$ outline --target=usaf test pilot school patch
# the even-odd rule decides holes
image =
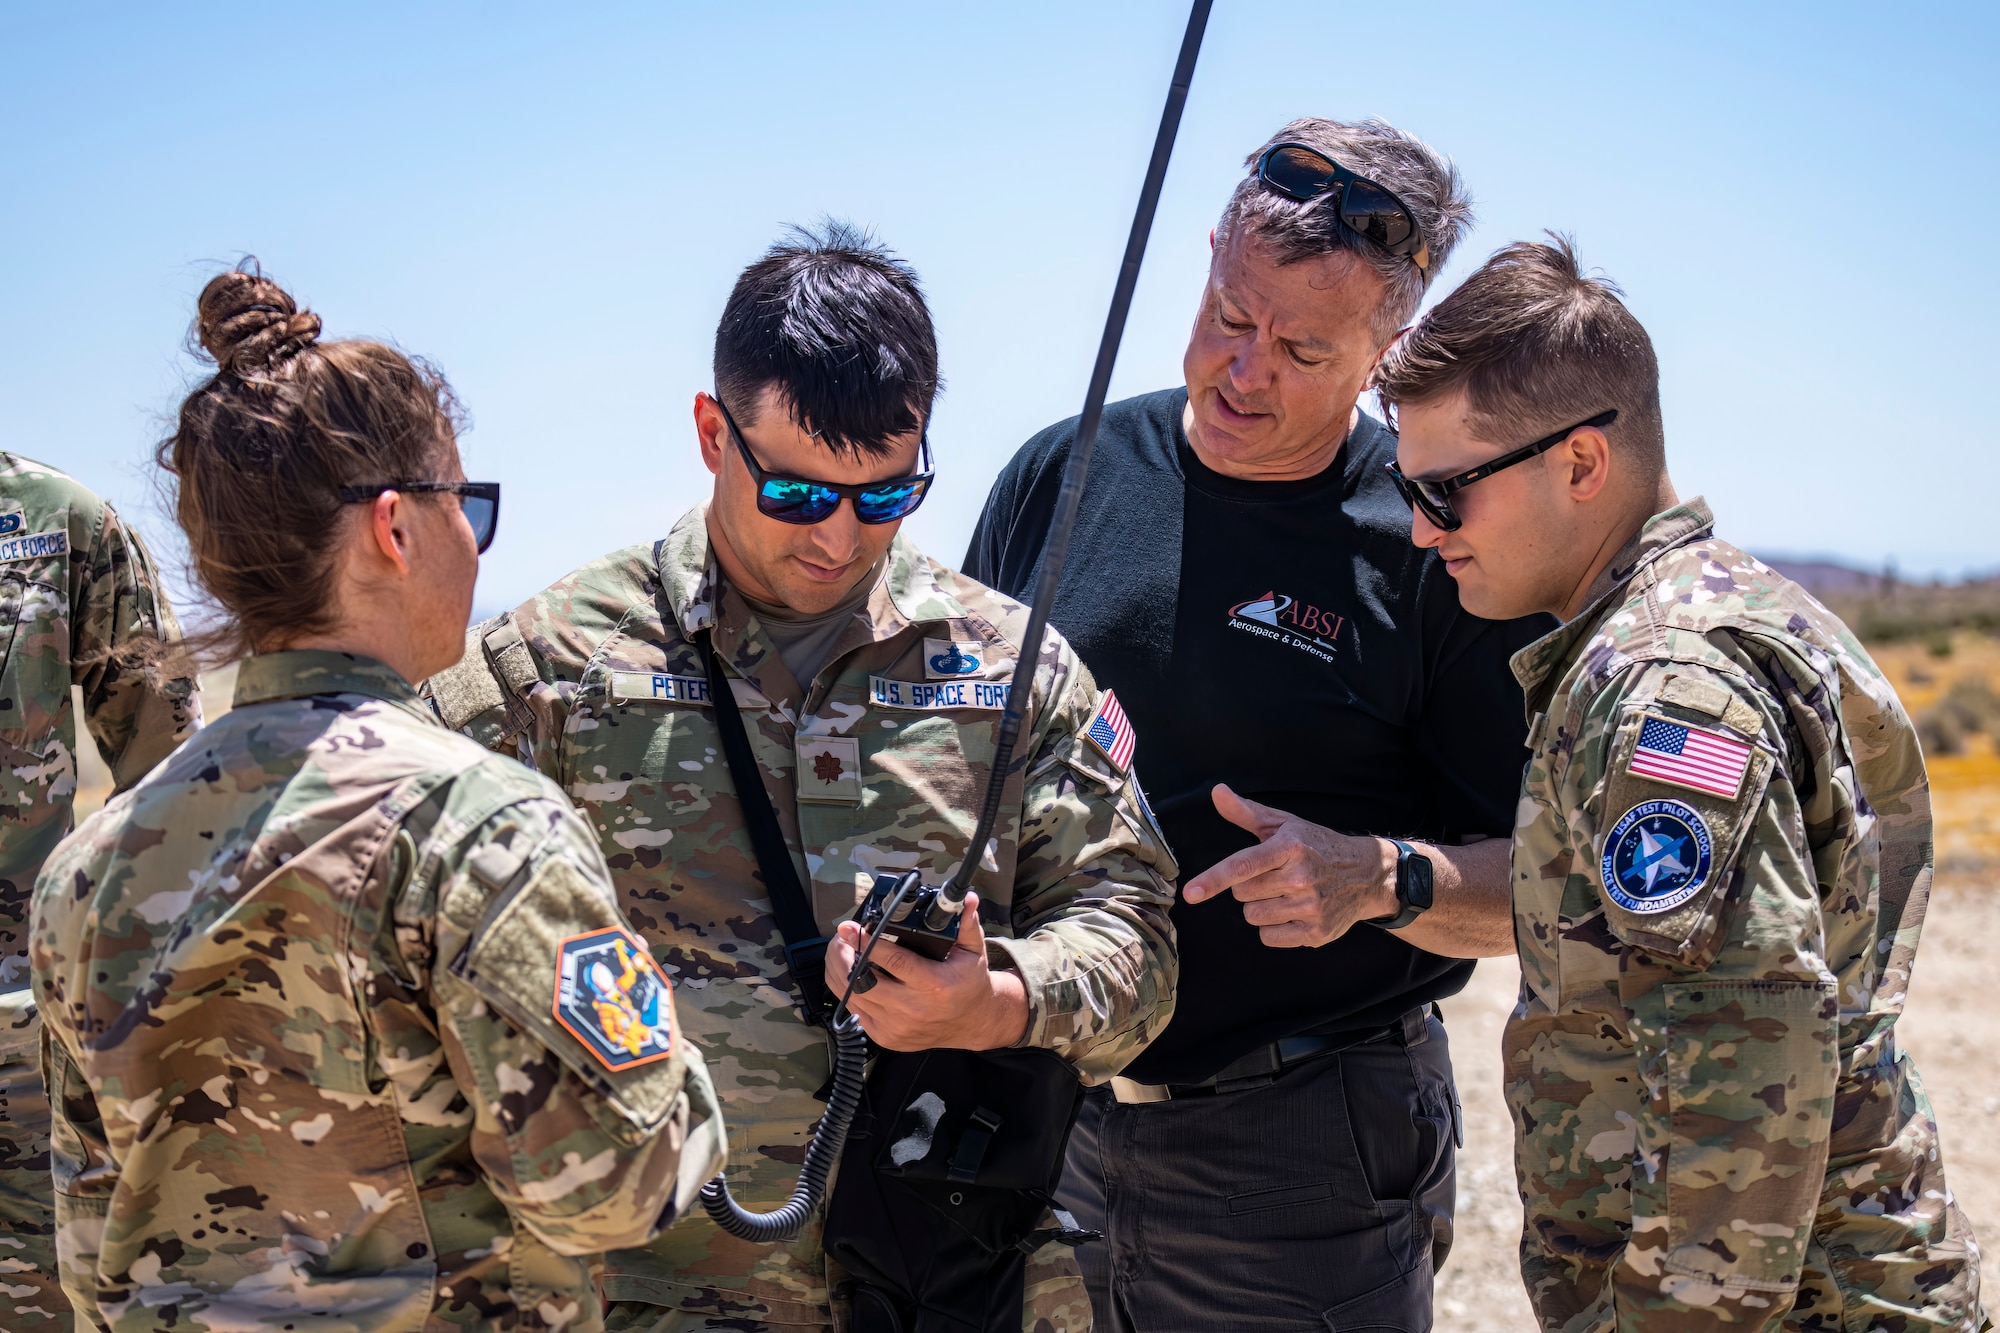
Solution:
[[[1644,915],[1662,914],[1691,900],[1707,883],[1713,868],[1713,841],[1707,824],[1696,810],[1676,799],[1646,801],[1630,809],[1620,818],[1606,839],[1601,871],[1606,893],[1623,909]]]
[[[671,985],[645,947],[623,928],[609,927],[566,938],[558,946],[556,992],[553,1009],[556,1020],[589,1050],[605,1068],[617,1071],[667,1058],[673,1047]]]

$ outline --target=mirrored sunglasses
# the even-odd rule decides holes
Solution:
[[[896,521],[915,511],[922,503],[934,478],[926,425],[920,441],[920,471],[905,477],[863,484],[840,484],[789,477],[765,471],[749,448],[726,405],[711,395],[721,410],[733,440],[757,488],[758,511],[776,520],[797,525],[812,525],[825,520],[837,510],[843,498],[853,498],[857,519],[868,526]]]

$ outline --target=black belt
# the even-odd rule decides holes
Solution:
[[[1113,1079],[1113,1094],[1120,1103],[1139,1103],[1209,1096],[1265,1085],[1290,1068],[1347,1049],[1397,1037],[1412,1047],[1428,1037],[1427,1019],[1435,1006],[1414,1007],[1395,1021],[1377,1028],[1329,1035],[1309,1034],[1285,1038],[1253,1049],[1200,1082],[1188,1084],[1144,1085],[1122,1078]]]

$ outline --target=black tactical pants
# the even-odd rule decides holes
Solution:
[[[1120,1105],[1106,1089],[1092,1089],[1071,1139],[1060,1198],[1083,1225],[1106,1232],[1106,1239],[1077,1249],[1094,1307],[1096,1333],[1192,1333],[1196,1330],[1429,1330],[1433,1275],[1451,1245],[1455,1182],[1456,1096],[1442,1022],[1424,1009],[1376,1039],[1308,1059],[1244,1087],[1239,1079],[1210,1094]]]

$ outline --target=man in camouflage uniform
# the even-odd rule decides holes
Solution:
[[[826,1033],[808,1025],[726,761],[697,638],[712,637],[821,934],[850,919],[878,871],[913,869],[939,884],[966,854],[1027,616],[1026,608],[926,559],[886,521],[859,522],[870,495],[844,496],[815,522],[778,522],[750,498],[808,484],[747,470],[897,487],[911,477],[936,386],[935,336],[912,274],[880,249],[840,230],[775,248],[740,279],[717,337],[717,397],[699,396],[695,416],[716,493],[660,539],[592,562],[509,614],[474,628],[466,661],[430,684],[443,718],[489,745],[517,752],[562,784],[597,831],[627,913],[675,980],[690,1037],[708,1051],[732,1130],[728,1175],[739,1200],[765,1210],[787,1197],[822,1105],[813,1096],[830,1074]],[[885,942],[874,956],[894,978],[853,1002],[871,1036],[895,1048],[1029,1046],[1055,1050],[1090,1084],[1108,1081],[1170,1018],[1175,961],[1167,912],[1174,869],[1131,776],[1129,746],[1086,736],[1109,702],[1054,631],[1040,645],[1027,720],[995,833],[973,882],[980,903],[950,963],[930,963]],[[816,1219],[794,1243],[761,1247],[693,1218],[648,1248],[608,1255],[603,1285],[614,1328],[821,1328],[839,1318]],[[1089,1306],[1070,1252],[1051,1243],[1029,1261],[1024,1328],[1071,1333],[1089,1327]],[[824,978],[839,993],[855,926],[827,951]]]
[[[233,710],[80,829],[53,857],[36,890],[34,968],[58,1107],[54,1160],[65,1285],[88,1325],[112,1331],[503,1328],[588,1333],[603,1327],[590,1270],[595,1251],[644,1242],[687,1206],[721,1161],[722,1129],[702,1057],[675,1025],[667,981],[633,941],[592,835],[550,781],[444,730],[394,668],[348,653],[304,649],[249,657],[239,669]],[[600,1020],[599,1002],[644,1015],[640,1028]]]
[[[1605,282],[1582,277],[1568,244],[1509,246],[1445,300],[1386,356],[1379,377],[1402,422],[1399,458],[1419,544],[1438,547],[1475,613],[1499,617],[1546,609],[1567,623],[1514,658],[1532,726],[1514,852],[1515,916],[1524,987],[1505,1036],[1507,1096],[1516,1120],[1525,1281],[1546,1330],[1978,1329],[1978,1246],[1947,1185],[1936,1123],[1915,1068],[1895,1039],[1932,877],[1931,811],[1919,742],[1889,683],[1840,621],[1795,585],[1717,537],[1702,501],[1678,502],[1665,472],[1656,362],[1648,337]]]
[[[85,725],[120,790],[133,784],[201,724],[193,679],[156,680],[130,653],[136,644],[178,638],[177,627],[148,552],[109,504],[60,471],[12,454],[0,453],[0,1327],[14,1333],[71,1323],[56,1269],[49,1155],[49,1109],[39,1065],[40,1026],[29,985],[27,924],[34,879],[56,845],[70,830],[79,772],[72,686],[81,686]]]

